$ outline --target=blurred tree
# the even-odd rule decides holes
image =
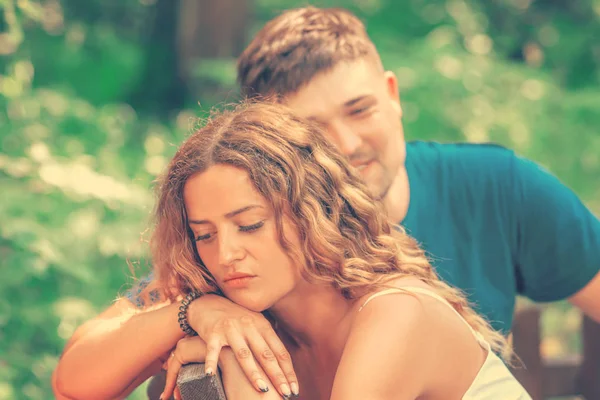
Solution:
[[[553,77],[568,88],[577,89],[600,84],[600,9],[597,1],[515,0],[492,0],[490,1],[471,1],[485,14],[489,26],[487,31],[494,40],[499,53],[510,58],[526,63],[534,67],[544,67],[552,71]]]
[[[154,115],[168,116],[170,112],[182,108],[190,96],[195,99],[215,98],[224,82],[213,75],[215,62],[224,61],[226,63],[235,58],[243,49],[250,13],[250,0],[222,0],[218,2],[207,0],[156,0],[151,32],[146,38],[144,46],[146,50],[144,72],[139,76],[137,88],[129,98],[129,102],[137,109]],[[210,73],[202,73],[207,70],[206,64]]]
[[[185,104],[187,92],[184,77],[182,77],[180,65],[181,61],[176,52],[177,45],[178,9],[184,2],[180,0],[157,0],[153,8],[153,14],[147,22],[151,28],[143,40],[144,56],[143,68],[136,80],[136,86],[126,101],[136,109],[154,116],[165,117],[169,116],[174,110],[181,109]]]
[[[200,62],[204,59],[223,59],[237,57],[245,47],[247,31],[250,20],[252,2],[248,0],[223,0],[216,2],[209,0],[181,0],[178,29],[178,49],[181,62],[181,72],[187,79],[191,79],[194,75],[192,71],[195,63]]]

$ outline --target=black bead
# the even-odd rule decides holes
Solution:
[[[197,336],[197,332],[194,331],[189,325],[187,318],[187,313],[188,307],[192,301],[202,296],[198,291],[193,291],[188,293],[181,302],[181,306],[179,307],[178,320],[179,325],[181,329],[184,333],[188,335]]]

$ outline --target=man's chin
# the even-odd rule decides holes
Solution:
[[[390,182],[382,176],[376,177],[371,176],[369,180],[365,180],[369,191],[374,198],[379,201],[383,200],[387,195],[391,187],[391,182]]]
[[[359,172],[364,183],[365,182],[370,193],[377,200],[382,200],[387,194],[391,185],[382,166],[379,162],[374,161],[366,168],[360,171]]]

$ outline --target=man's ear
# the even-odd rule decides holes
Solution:
[[[395,74],[391,71],[384,71],[384,77],[388,96],[389,96],[393,106],[399,114],[400,117],[402,117],[402,111],[399,92],[398,87],[397,78]]]

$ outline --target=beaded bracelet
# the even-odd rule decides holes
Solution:
[[[188,334],[186,335],[196,336],[198,335],[196,331],[191,328],[187,320],[187,310],[192,301],[200,297],[200,293],[196,291],[192,291],[183,299],[179,308],[180,312],[178,314],[178,320],[180,327],[184,333]]]

